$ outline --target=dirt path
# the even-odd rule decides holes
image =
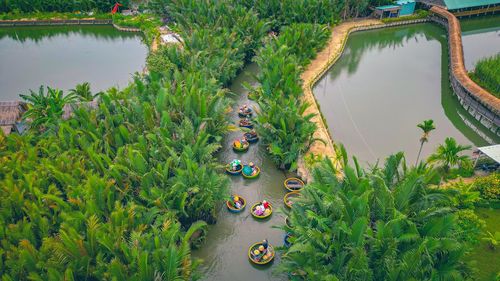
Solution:
[[[317,129],[313,137],[326,141],[326,145],[321,142],[316,142],[311,146],[309,150],[305,155],[310,154],[326,156],[335,161],[335,153],[332,139],[328,131],[328,129],[322,117],[317,103],[312,92],[312,88],[318,79],[324,74],[343,52],[344,46],[350,32],[354,28],[382,24],[381,21],[373,19],[364,19],[345,22],[333,27],[331,36],[326,46],[307,67],[301,76],[303,83],[303,100],[311,105],[305,112],[304,115],[313,113],[317,115],[311,120],[317,125]],[[310,181],[311,177],[303,159],[299,159],[298,174],[305,180]]]

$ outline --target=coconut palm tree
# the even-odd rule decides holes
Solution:
[[[416,126],[421,129],[423,133],[420,139],[420,146],[419,150],[415,164],[415,166],[417,165],[420,158],[420,156],[424,143],[428,142],[430,132],[435,129],[434,123],[432,119],[428,119],[430,120],[425,120],[421,123]]]
[[[283,254],[279,270],[288,273],[290,280],[429,280],[435,278],[441,280],[459,280],[469,277],[470,273],[463,261],[465,245],[455,237],[456,217],[453,211],[451,202],[444,191],[429,188],[427,170],[412,168],[404,168],[404,157],[396,156],[382,169],[374,169],[370,171],[363,171],[358,167],[351,167],[347,162],[347,157],[343,157],[343,177],[337,177],[338,171],[328,158],[313,170],[314,181],[303,189],[302,194],[288,214],[292,227],[284,226],[285,230],[291,234],[291,248],[282,248]]]
[[[84,102],[90,102],[92,101],[101,94],[101,92],[94,94],[92,94],[90,87],[90,83],[88,82],[83,82],[85,83],[77,84],[74,89],[70,89],[69,92],[77,96],[78,100]]]
[[[31,126],[38,129],[57,124],[62,118],[64,111],[64,106],[76,102],[76,96],[73,94],[64,95],[62,90],[47,87],[45,92],[45,86],[40,86],[39,91],[35,92],[31,90],[29,95],[20,95],[23,100],[28,103],[28,109],[23,116],[24,120],[29,120]]]
[[[465,155],[461,155],[461,153],[470,149],[471,149],[471,145],[462,145],[458,144],[456,140],[451,137],[446,137],[444,144],[440,144],[436,150],[436,152],[431,155],[428,159],[428,163],[439,163],[443,167],[446,174],[449,170],[449,169],[456,166],[469,159],[469,157]]]

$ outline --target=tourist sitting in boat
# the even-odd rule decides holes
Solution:
[[[256,206],[254,210],[254,214],[258,216],[268,216],[271,212],[270,205],[265,199],[261,204]]]
[[[249,142],[256,142],[258,139],[258,137],[256,132],[253,128],[251,131],[247,132],[244,134],[244,138]]]
[[[253,124],[252,123],[248,118],[244,118],[239,121],[239,125],[240,127],[244,127],[252,129],[253,128]]]
[[[264,241],[256,243],[250,247],[249,252],[249,257],[251,261],[257,264],[262,264],[260,265],[266,264],[273,260],[274,256],[274,250],[272,246],[268,244],[267,240],[262,240]]]
[[[234,159],[234,160],[230,162],[230,167],[231,171],[238,171],[240,170],[242,165],[240,160],[236,159]]]
[[[256,165],[252,162],[251,162],[243,168],[243,173],[248,176],[252,176],[256,174],[257,172],[257,170]]]
[[[244,105],[239,108],[239,116],[244,117],[248,117],[252,115],[252,109],[246,105]]]
[[[258,262],[262,261],[263,260],[267,260],[273,254],[269,252],[269,245],[267,239],[264,239],[258,247],[252,253],[252,259]]]
[[[232,196],[232,200],[233,206],[235,209],[242,209],[240,208],[244,205],[243,204],[239,197],[237,196]]]
[[[236,139],[233,143],[233,148],[235,148],[237,150],[244,150],[249,147],[249,142],[244,138],[242,139]]]

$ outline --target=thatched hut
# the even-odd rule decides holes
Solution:
[[[0,102],[0,126],[5,135],[7,135],[14,131],[18,131],[18,126],[21,121],[22,115],[28,109],[25,103],[18,101],[8,101],[6,102]]]

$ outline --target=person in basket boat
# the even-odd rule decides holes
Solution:
[[[255,130],[253,129],[251,130],[245,134],[245,139],[249,138],[252,139],[256,138],[257,136],[257,134]]]
[[[242,139],[237,139],[233,142],[233,146],[237,149],[242,149],[249,144],[247,140],[244,138]]]
[[[243,115],[249,115],[253,112],[252,111],[246,104],[242,106],[239,109],[239,113]]]
[[[242,165],[240,160],[236,159],[235,158],[232,162],[231,160],[230,167],[231,171],[237,171],[241,168],[241,164]]]
[[[264,239],[259,247],[252,252],[252,257],[255,261],[259,262],[264,261],[268,259],[272,256],[272,252],[269,251],[269,245],[267,239]]]
[[[242,203],[239,197],[237,196],[232,196],[232,200],[231,201],[234,208],[239,210],[240,208],[241,210],[242,204]]]
[[[245,126],[251,126],[252,124],[251,125],[251,120],[247,117],[243,119],[241,119],[240,124],[240,125]]]
[[[261,204],[256,206],[254,210],[254,214],[258,216],[268,216],[270,213],[271,212],[270,207],[270,205],[265,199]]]
[[[257,173],[257,169],[254,163],[252,162],[250,162],[249,165],[245,166],[243,169],[243,173],[248,176],[252,176],[256,174]]]

